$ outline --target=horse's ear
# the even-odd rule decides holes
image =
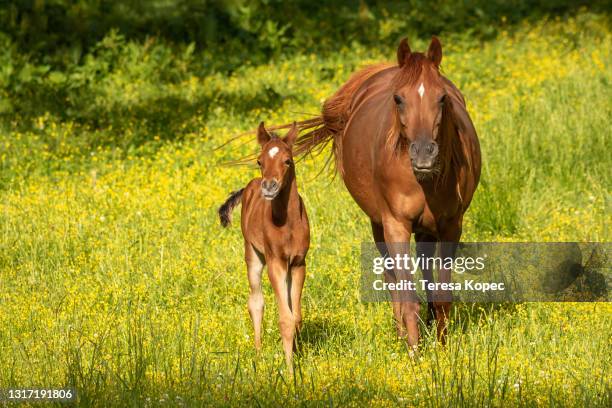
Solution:
[[[260,122],[259,126],[257,130],[257,139],[258,143],[262,146],[266,144],[271,138],[271,136],[267,131],[264,125],[264,121]]]
[[[407,38],[403,38],[400,42],[397,52],[397,56],[398,64],[400,67],[404,66],[410,56],[411,52],[410,47],[409,47]]]
[[[290,129],[284,138],[284,142],[291,148],[293,145],[299,133],[296,122],[294,121]]]
[[[427,57],[433,62],[436,67],[439,67],[442,59],[442,48],[441,44],[439,40],[436,36],[432,36],[432,37],[427,53]]]

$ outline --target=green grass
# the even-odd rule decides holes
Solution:
[[[81,406],[305,405],[506,406],[610,406],[610,349],[612,332],[611,307],[608,303],[564,304],[529,303],[510,306],[456,305],[447,348],[438,347],[426,326],[419,359],[411,359],[394,333],[389,304],[362,304],[359,299],[359,243],[371,240],[368,222],[338,178],[315,177],[325,158],[303,161],[298,164],[298,182],[311,219],[312,244],[308,259],[304,299],[305,319],[295,379],[284,368],[274,300],[267,281],[265,287],[264,351],[256,357],[246,303],[248,289],[238,222],[226,231],[219,226],[215,211],[229,192],[244,185],[257,174],[255,168],[219,166],[220,162],[252,152],[257,143],[246,139],[221,150],[212,150],[231,136],[260,122],[279,123],[306,116],[298,112],[317,112],[320,104],[358,65],[394,56],[394,44],[383,44],[379,50],[356,47],[331,56],[299,55],[254,67],[245,66],[231,75],[197,76],[178,57],[160,77],[152,74],[150,59],[165,58],[155,44],[144,47],[133,43],[114,45],[113,64],[98,80],[66,88],[76,114],[51,107],[44,115],[22,113],[3,123],[0,141],[2,199],[0,219],[0,386],[76,386]],[[444,71],[464,92],[481,140],[484,163],[482,181],[465,221],[463,240],[610,241],[610,190],[611,36],[605,17],[583,13],[574,19],[523,26],[480,45],[463,36],[444,39]],[[92,66],[107,57],[98,55],[88,61]],[[425,41],[414,41],[413,49],[424,49]],[[89,111],[77,99],[86,95]]]

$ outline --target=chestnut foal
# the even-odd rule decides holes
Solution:
[[[230,224],[232,208],[242,202],[241,225],[245,248],[245,258],[250,289],[248,308],[254,327],[256,350],[261,350],[262,321],[264,309],[264,299],[261,286],[262,269],[266,263],[268,267],[268,275],[274,291],[279,311],[279,324],[286,361],[291,372],[293,370],[292,359],[295,332],[300,330],[302,321],[301,306],[301,297],[305,276],[305,260],[309,245],[309,224],[304,204],[298,193],[292,151],[292,146],[298,134],[295,122],[283,140],[267,131],[261,121],[257,133],[257,139],[262,149],[257,162],[261,170],[262,177],[251,180],[246,187],[231,194],[227,200],[218,210],[222,226],[226,227]]]

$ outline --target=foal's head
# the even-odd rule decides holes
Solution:
[[[426,53],[411,52],[406,39],[402,40],[397,51],[397,56],[400,70],[394,82],[393,98],[396,106],[401,135],[408,146],[412,167],[417,178],[425,178],[440,171],[439,155],[441,126],[445,104],[449,102],[439,70],[442,54],[441,44],[437,38],[433,37]]]
[[[262,173],[262,179],[261,186],[264,199],[269,200],[273,200],[280,192],[284,187],[290,184],[295,176],[292,152],[292,146],[298,134],[295,121],[289,131],[283,139],[274,134],[269,133],[265,128],[262,121],[258,128],[257,135],[257,139],[262,149],[257,161]]]

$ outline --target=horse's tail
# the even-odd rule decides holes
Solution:
[[[307,132],[298,137],[294,146],[294,156],[301,156],[312,153],[317,154],[321,152],[329,142],[333,142],[332,154],[335,158],[336,169],[342,175],[344,174],[342,163],[342,138],[350,113],[350,106],[354,95],[364,82],[380,71],[388,68],[393,65],[385,63],[367,67],[357,72],[328,99],[324,102],[321,115],[301,122],[297,122],[298,130]],[[271,128],[272,130],[287,128],[292,124],[279,125]]]
[[[232,210],[240,203],[244,188],[235,191],[230,194],[228,198],[220,207],[218,211],[220,222],[223,227],[227,227],[230,225],[232,217],[231,216]]]

